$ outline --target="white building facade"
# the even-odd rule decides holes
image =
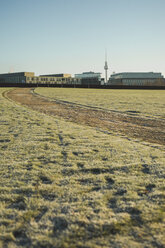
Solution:
[[[122,73],[112,74],[108,82],[109,85],[118,85],[135,86],[152,86],[163,85],[164,83],[164,78],[162,74],[161,73],[147,72],[124,72]]]
[[[75,74],[75,78],[85,79],[86,78],[96,78],[101,79],[101,73],[97,73],[93,72],[89,71],[91,72],[84,72],[80,74]]]

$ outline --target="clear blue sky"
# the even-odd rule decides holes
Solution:
[[[113,72],[136,71],[149,71],[162,72],[165,77],[165,0],[0,0],[0,73],[9,72],[12,67],[15,71],[32,71],[37,74],[56,73],[71,73],[72,75],[86,71],[104,72],[104,65],[105,47],[108,54],[109,75]]]

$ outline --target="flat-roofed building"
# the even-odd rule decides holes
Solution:
[[[81,78],[79,79],[88,78],[96,78],[101,79],[101,73],[97,73],[93,72],[89,71],[91,72],[84,72],[80,74],[75,74],[75,78]]]
[[[118,85],[135,86],[162,86],[165,84],[163,75],[161,73],[147,72],[122,72],[124,73],[120,73],[112,74],[108,82],[109,85]]]
[[[29,84],[27,85],[34,84],[38,85],[42,84],[44,85],[59,84],[72,84],[77,85],[75,84],[80,84],[80,79],[76,79],[71,77],[71,74],[54,74],[35,76],[35,72],[15,72],[17,73],[12,73],[0,74],[0,83],[5,85],[10,84]]]
[[[42,83],[55,84],[80,84],[80,80],[76,79],[71,77],[71,74],[66,74],[63,73],[59,74],[53,74],[41,75],[38,77],[39,83],[44,84]]]
[[[101,85],[101,73],[96,73],[91,71],[89,72],[84,72],[80,74],[75,74],[75,78],[78,79],[82,80],[81,81],[81,85],[87,86],[90,87],[90,85],[97,85],[97,86]]]
[[[38,76],[28,77],[26,82],[30,84],[45,85],[62,85],[66,84],[71,85],[73,84],[74,85],[80,84],[80,80],[71,77],[71,74],[66,74],[60,73],[62,74],[50,74],[42,75]]]
[[[50,74],[44,75],[40,75],[40,77],[56,77],[67,78],[71,78],[71,74],[66,74],[60,73],[62,74]]]
[[[0,83],[4,83],[13,84],[11,83],[16,84],[18,84],[23,83],[21,84],[27,83],[27,78],[32,77],[34,77],[34,73],[32,72],[15,72],[17,73],[12,73],[0,74]]]
[[[40,83],[58,84],[70,84],[72,80],[71,74],[68,74],[63,73],[59,74],[52,74],[40,75],[39,78]]]

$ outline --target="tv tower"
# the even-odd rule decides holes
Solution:
[[[108,69],[107,56],[107,52],[105,52],[105,63],[104,67],[105,73],[105,83],[109,82],[108,81],[108,73],[107,75]]]

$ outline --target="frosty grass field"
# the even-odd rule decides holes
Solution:
[[[38,88],[34,91],[42,95],[57,99],[62,100],[73,102],[80,104],[83,104],[89,106],[94,106],[109,110],[113,110],[128,113],[133,113],[137,115],[146,117],[155,118],[161,118],[165,119],[165,91],[163,90],[115,90],[93,89],[81,89],[71,88],[67,89],[59,88],[54,89],[50,88],[44,89],[46,88]]]
[[[0,247],[53,247],[70,248],[75,247],[79,248],[118,247],[164,247],[165,243],[164,231],[165,227],[165,182],[164,167],[165,163],[164,146],[139,141],[116,133],[108,134],[92,128],[65,121],[63,119],[42,114],[15,103],[4,98],[2,94],[6,89],[0,88],[0,183]],[[49,97],[112,110],[125,112],[152,118],[158,118],[165,119],[165,91],[136,91],[75,89],[37,88],[35,92]]]

